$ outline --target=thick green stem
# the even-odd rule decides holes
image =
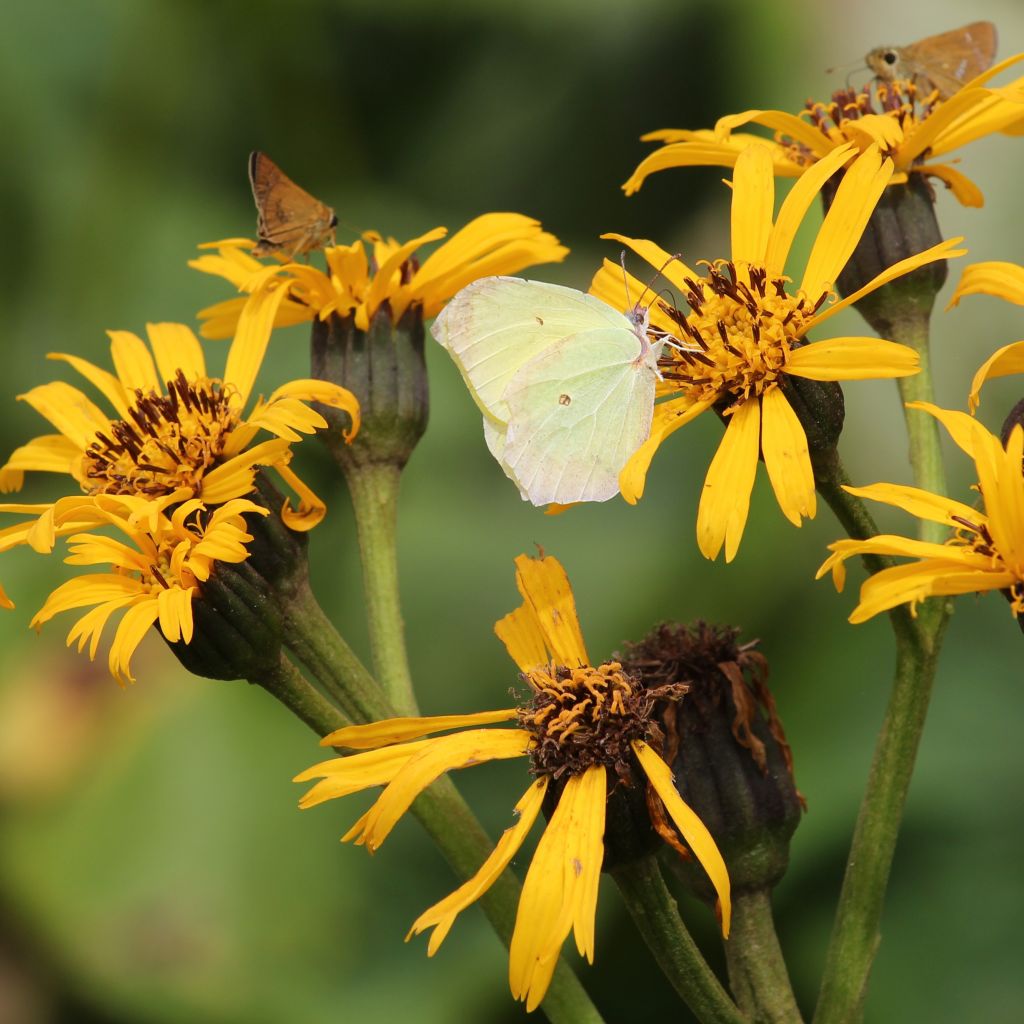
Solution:
[[[375,680],[327,617],[307,585],[295,595],[287,610],[285,642],[297,658],[309,671],[319,686],[354,722],[363,723],[394,716],[395,712]]]
[[[666,886],[657,861],[652,855],[614,868],[612,873],[634,922],[665,975],[680,996],[702,1024],[749,1024],[716,977],[681,920],[676,902]]]
[[[755,1024],[798,1024],[802,1021],[774,926],[769,889],[735,891],[732,906],[732,931],[725,947],[731,988],[740,1007]]]
[[[855,1024],[862,1019],[867,982],[880,939],[880,927],[885,895],[916,756],[927,713],[941,642],[950,609],[949,601],[932,599],[921,606],[916,619],[891,613],[897,648],[895,679],[856,824],[813,1024]],[[913,346],[920,356],[921,373],[899,381],[903,401],[933,401],[928,344],[929,304],[908,303],[902,314],[891,319],[890,338]],[[936,420],[921,410],[905,410],[914,484],[936,494],[945,494],[945,478]],[[922,539],[941,541],[948,531],[940,524],[924,522],[921,531]]]
[[[412,810],[459,878],[465,879],[473,875],[493,849],[492,842],[450,780],[442,777],[414,802]],[[279,669],[268,677],[254,680],[291,710],[321,736],[349,724],[345,714],[331,703],[287,660],[283,659]],[[541,1008],[553,1024],[602,1024],[602,1018],[573,972],[564,962],[559,962]],[[521,886],[511,872],[507,870],[478,901],[495,930],[506,946],[510,945]],[[310,625],[309,634],[332,635],[314,647],[310,644],[311,659],[333,674],[330,687],[345,690],[353,670],[347,660],[351,652],[321,612],[322,620]],[[362,697],[355,704],[357,722],[395,715],[382,696],[365,703]],[[330,650],[341,653],[344,670],[333,662]],[[375,709],[371,717],[363,713],[371,707]]]
[[[874,758],[852,841],[839,906],[827,955],[823,983],[814,1020],[815,1024],[849,1024],[861,1018],[868,977],[880,939],[879,925],[894,852],[934,677],[939,636],[933,637],[930,651],[897,634],[897,665],[895,682]]]
[[[386,462],[346,466],[345,473],[354,509],[363,571],[364,593],[374,672],[393,706],[406,715],[416,715],[417,707],[407,657],[399,594],[396,535],[397,531],[397,501],[402,467]]]

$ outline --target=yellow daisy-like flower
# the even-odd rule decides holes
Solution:
[[[67,539],[70,552],[65,563],[80,566],[109,566],[109,570],[76,577],[56,588],[30,623],[37,629],[60,612],[88,607],[89,611],[78,620],[67,635],[67,644],[77,643],[79,652],[88,647],[90,659],[95,657],[103,632],[112,615],[123,612],[109,651],[109,669],[118,683],[133,682],[130,659],[149,628],[156,623],[168,641],[190,643],[193,635],[192,602],[217,562],[238,563],[249,557],[245,546],[251,539],[242,513],[268,514],[267,510],[246,499],[232,499],[210,511],[197,498],[182,502],[169,517],[143,498],[105,495],[91,501],[77,498],[77,505],[66,504],[54,523],[64,533],[69,517],[79,529],[84,524],[115,527],[127,540],[94,533],[75,533]]]
[[[307,402],[316,401],[344,410],[353,421],[347,439],[359,429],[359,405],[351,392],[321,380],[297,380],[283,385],[244,414],[265,350],[237,335],[229,351],[223,378],[209,376],[200,343],[189,328],[177,323],[148,324],[150,348],[137,336],[127,331],[110,331],[113,374],[71,354],[52,354],[50,358],[67,362],[105,398],[114,413],[107,414],[79,389],[60,380],[41,385],[20,396],[60,432],[40,436],[15,451],[0,470],[0,489],[20,490],[26,470],[68,473],[86,496],[116,495],[145,497],[163,509],[195,497],[209,507],[251,493],[258,466],[272,466],[299,497],[298,509],[285,506],[281,516],[292,529],[309,530],[323,518],[325,506],[289,467],[292,444],[328,424]],[[52,547],[55,504],[37,506],[0,504],[0,511],[36,515],[39,519],[0,532],[0,551],[25,542],[42,551]],[[261,430],[275,436],[268,440],[251,444]],[[77,528],[65,523],[65,533]]]
[[[795,183],[774,219],[773,158],[768,148],[757,143],[738,154],[732,186],[732,258],[709,264],[703,276],[653,243],[612,234],[657,269],[687,299],[689,314],[660,304],[650,310],[652,326],[673,336],[660,362],[662,377],[650,437],[629,460],[618,478],[623,497],[632,504],[641,497],[651,459],[666,437],[712,407],[728,419],[727,429],[704,483],[697,519],[697,543],[705,557],[716,558],[724,543],[726,561],[734,558],[744,530],[758,459],[762,455],[781,510],[795,526],[816,513],[815,485],[804,429],[784,392],[789,377],[836,381],[908,376],[918,371],[918,355],[907,346],[869,337],[839,337],[806,345],[807,335],[835,313],[883,285],[929,262],[961,254],[955,238],[893,265],[856,292],[826,307],[835,279],[851,255],[894,169],[875,147],[856,157],[847,171],[821,227],[796,289],[784,271],[796,230],[823,184],[855,154],[852,145],[836,149]],[[631,306],[621,267],[607,260],[592,282],[591,292],[618,309]],[[634,297],[645,290],[634,280],[630,284]]]
[[[327,273],[305,263],[274,261],[266,265],[249,254],[255,244],[246,239],[230,239],[201,246],[218,252],[189,261],[193,268],[225,278],[246,295],[211,306],[199,313],[203,337],[224,338],[237,331],[264,337],[273,326],[284,326],[313,320],[352,316],[356,327],[365,331],[378,310],[386,304],[396,322],[412,307],[420,307],[425,320],[435,316],[454,293],[477,278],[497,274],[512,274],[538,263],[562,261],[569,251],[552,235],[542,230],[539,222],[519,214],[493,213],[475,218],[419,263],[415,254],[422,246],[446,237],[447,229],[440,226],[403,244],[370,231],[351,244],[326,247]]]
[[[898,80],[858,92],[850,89],[837,92],[830,103],[810,102],[800,115],[776,110],[750,110],[720,118],[713,130],[659,130],[643,136],[644,140],[665,143],[641,162],[623,187],[627,195],[636,192],[650,174],[669,168],[685,166],[734,166],[742,150],[755,141],[768,146],[776,176],[799,177],[839,148],[851,144],[862,151],[875,146],[893,161],[896,172],[889,184],[905,183],[910,172],[941,179],[964,206],[983,206],[983,194],[972,181],[940,157],[993,133],[1019,134],[1024,128],[1024,77],[999,88],[990,88],[984,83],[1024,58],[1024,53],[1005,60],[969,82],[946,100],[939,100],[936,91],[923,96],[911,81]],[[754,123],[774,131],[773,140],[735,130]]]
[[[983,510],[914,487],[881,483],[859,488],[845,488],[852,494],[898,507],[921,519],[946,524],[956,532],[944,545],[893,535],[880,535],[864,541],[841,540],[828,547],[833,553],[819,569],[818,578],[831,570],[837,589],[842,589],[845,579],[845,560],[860,554],[874,554],[909,557],[916,561],[880,570],[862,584],[860,602],[849,618],[855,624],[906,602],[913,608],[925,598],[995,590],[1007,593],[1014,616],[1024,614],[1024,476],[1021,463],[1024,456],[1024,430],[1019,424],[1013,428],[1006,447],[975,419],[964,413],[946,410],[924,403],[911,405],[931,414],[944,425],[957,445],[975,461]]]
[[[580,953],[594,961],[594,921],[604,853],[605,807],[611,789],[646,782],[660,799],[685,842],[707,872],[719,896],[723,934],[728,935],[731,909],[728,872],[710,833],[675,790],[670,769],[653,747],[662,735],[651,715],[658,696],[677,696],[680,686],[647,689],[616,662],[593,666],[584,647],[571,588],[561,564],[553,557],[530,558],[524,555],[516,559],[516,581],[525,602],[494,627],[530,687],[529,699],[521,707],[477,714],[391,720],[346,728],[325,737],[322,744],[363,751],[319,764],[296,776],[298,782],[320,779],[301,801],[302,808],[375,786],[386,786],[378,800],[344,837],[375,851],[420,792],[444,772],[491,760],[528,756],[536,779],[514,809],[519,821],[506,831],[476,875],[416,919],[408,936],[433,928],[427,954],[435,953],[459,914],[486,891],[516,855],[546,800],[558,799],[526,875],[510,948],[509,975],[512,993],[532,1010],[542,1002],[568,932],[573,930]],[[486,729],[480,727],[516,719],[517,728]],[[443,736],[430,735],[453,728],[463,730]]]

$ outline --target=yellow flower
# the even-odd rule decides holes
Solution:
[[[937,160],[942,156],[993,133],[1019,134],[1024,128],[1024,77],[1001,88],[988,88],[985,82],[1024,58],[1022,53],[1006,60],[973,79],[946,100],[938,100],[936,92],[921,96],[913,82],[899,80],[878,84],[874,92],[837,91],[830,103],[810,102],[800,115],[774,110],[751,110],[721,118],[713,130],[659,130],[643,136],[645,141],[659,141],[666,144],[646,157],[623,186],[628,195],[637,191],[648,175],[668,168],[684,166],[734,166],[742,150],[754,141],[768,145],[776,176],[799,177],[837,149],[851,143],[862,151],[875,145],[893,161],[896,172],[889,184],[905,183],[908,173],[918,173],[943,180],[963,205],[981,207],[984,198],[975,184],[948,163]],[[758,124],[775,132],[772,140],[734,130],[749,124]]]
[[[77,533],[69,537],[67,564],[83,566],[108,565],[110,570],[76,577],[56,588],[30,623],[37,629],[60,612],[89,607],[67,635],[67,645],[77,642],[79,652],[88,646],[90,659],[94,658],[107,622],[115,613],[123,613],[111,644],[108,662],[111,673],[119,683],[132,682],[131,658],[148,629],[156,623],[168,641],[190,643],[193,635],[192,602],[202,582],[208,579],[216,562],[239,563],[249,556],[245,544],[252,540],[242,513],[269,514],[249,500],[233,499],[208,512],[203,503],[194,498],[179,504],[170,517],[140,497],[103,495],[92,500],[76,499],[77,504],[67,503],[56,519],[56,526],[65,533],[69,516],[79,529],[84,524],[115,527],[127,541],[101,534]]]
[[[420,264],[414,254],[421,246],[444,238],[448,230],[440,226],[404,244],[370,231],[351,244],[326,247],[327,273],[305,263],[274,261],[266,265],[249,254],[254,244],[246,239],[229,239],[200,247],[217,250],[217,255],[203,255],[189,262],[195,269],[225,278],[246,295],[220,303],[199,312],[202,335],[209,338],[229,337],[235,330],[263,338],[272,326],[284,326],[332,316],[353,316],[356,327],[365,331],[376,312],[386,304],[395,323],[413,306],[421,309],[424,320],[435,316],[454,293],[480,276],[512,274],[537,263],[562,261],[569,251],[552,235],[541,230],[539,222],[518,214],[494,213],[477,217],[451,237]]]
[[[0,470],[0,489],[20,490],[26,470],[69,474],[85,496],[116,495],[145,497],[163,509],[195,497],[210,507],[252,492],[257,467],[272,466],[300,497],[298,509],[284,508],[282,518],[292,529],[309,530],[323,518],[325,506],[289,467],[292,443],[328,424],[307,402],[319,401],[343,410],[352,418],[351,437],[359,426],[359,406],[351,392],[321,380],[295,380],[275,390],[267,400],[258,399],[248,415],[243,415],[265,352],[237,335],[229,351],[223,378],[209,377],[200,343],[189,328],[178,323],[148,324],[151,353],[141,339],[127,331],[109,331],[115,375],[71,354],[52,354],[50,358],[67,362],[104,397],[114,413],[106,413],[77,388],[60,380],[41,385],[20,396],[59,431],[38,437],[16,450]],[[0,505],[0,511],[31,515],[37,519],[0,531],[0,551],[25,542],[44,552],[53,546],[55,505]],[[252,445],[259,431],[266,430],[274,438]],[[78,529],[73,520],[64,520],[63,533]]]
[[[846,487],[851,494],[896,506],[923,520],[944,523],[956,531],[944,545],[893,535],[880,535],[865,541],[841,540],[828,547],[833,553],[819,569],[818,578],[831,570],[837,589],[841,590],[845,580],[845,560],[856,555],[869,554],[910,557],[916,561],[881,570],[863,582],[859,604],[849,618],[855,624],[906,602],[913,607],[928,597],[997,590],[1007,592],[1014,616],[1024,614],[1024,475],[1022,471],[1024,431],[1019,424],[1013,428],[1006,447],[981,424],[965,413],[940,409],[926,403],[911,403],[911,407],[930,413],[945,425],[955,443],[975,461],[983,510],[914,487],[882,483],[860,488]]]
[[[796,289],[784,271],[796,230],[821,187],[855,153],[852,145],[836,149],[796,182],[773,221],[774,187],[772,155],[768,148],[757,143],[738,154],[732,186],[732,258],[709,264],[703,277],[653,243],[611,234],[659,270],[689,303],[689,314],[660,304],[651,308],[651,325],[672,335],[660,364],[662,374],[650,437],[627,462],[618,479],[624,499],[633,504],[641,497],[652,456],[666,437],[710,408],[716,408],[729,423],[703,486],[697,521],[698,547],[707,558],[716,558],[724,543],[727,562],[734,558],[744,530],[759,454],[763,459],[782,512],[795,526],[816,513],[815,486],[804,429],[784,392],[788,377],[833,381],[908,376],[918,371],[918,355],[906,346],[868,337],[840,337],[805,345],[806,335],[840,310],[887,283],[927,263],[959,254],[955,238],[893,265],[856,292],[824,308],[836,278],[850,256],[892,174],[892,162],[872,147],[856,157],[847,171],[817,236]],[[621,310],[631,306],[621,268],[607,260],[592,282],[591,292]],[[644,288],[633,280],[632,296],[640,295]]]
[[[727,870],[711,835],[674,788],[671,772],[654,748],[662,734],[650,716],[656,698],[677,696],[681,686],[646,689],[615,661],[593,667],[584,647],[571,588],[561,564],[554,558],[517,557],[516,580],[525,603],[497,623],[495,629],[530,687],[529,699],[518,708],[468,715],[392,720],[342,729],[324,738],[322,744],[364,751],[316,765],[296,777],[299,782],[320,779],[301,801],[302,808],[378,785],[387,787],[370,809],[343,838],[375,850],[421,791],[444,772],[495,759],[529,756],[536,779],[514,809],[518,821],[506,831],[476,875],[416,919],[408,936],[433,928],[427,954],[435,953],[460,912],[486,892],[516,854],[548,797],[559,796],[526,876],[510,948],[509,975],[512,993],[532,1010],[543,1000],[565,938],[573,929],[580,953],[594,961],[594,922],[604,851],[605,807],[609,791],[620,785],[650,784],[685,841],[706,870],[719,896],[723,934],[728,935],[731,909]],[[489,729],[480,727],[518,718],[518,728]],[[464,730],[443,736],[430,735],[451,728]]]

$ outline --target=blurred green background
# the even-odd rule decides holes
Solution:
[[[656,127],[709,127],[719,115],[757,105],[796,109],[841,83],[823,69],[854,60],[877,43],[904,43],[963,22],[962,5],[864,3],[830,13],[812,2],[698,4],[689,0],[463,0],[459,2],[41,2],[7,6],[0,50],[4,145],[0,151],[0,288],[4,321],[3,452],[40,432],[40,420],[13,396],[61,372],[44,353],[67,350],[106,363],[106,328],[141,329],[147,320],[184,320],[228,294],[222,283],[185,267],[198,242],[252,233],[255,219],[244,171],[247,152],[259,147],[338,211],[343,225],[405,237],[496,209],[533,214],[574,249],[569,260],[531,274],[584,288],[601,257],[618,254],[596,236],[610,230],[651,238],[694,261],[726,253],[729,199],[720,170],[663,172],[627,201],[617,188],[647,149],[637,136]],[[292,775],[321,756],[313,736],[250,686],[188,678],[153,635],[138,653],[139,684],[121,692],[100,665],[63,650],[61,622],[35,637],[25,624],[66,571],[57,561],[19,552],[4,557],[2,581],[19,605],[0,622],[0,1022],[291,1024],[336,1020],[513,1021],[524,1016],[507,992],[505,954],[478,909],[467,911],[433,962],[423,940],[401,943],[409,922],[455,883],[414,821],[404,823],[375,858],[336,842],[363,806],[357,798],[298,814]],[[811,578],[838,529],[827,509],[798,532],[783,520],[760,473],[747,535],[733,565],[705,563],[692,540],[697,495],[721,428],[710,416],[674,436],[656,459],[645,499],[636,509],[615,501],[551,519],[522,504],[482,445],[479,417],[446,355],[431,346],[432,426],[404,477],[400,553],[411,658],[428,713],[494,708],[516,679],[491,625],[516,603],[511,558],[539,542],[569,569],[591,653],[601,657],[663,618],[726,620],[761,640],[810,810],[794,840],[791,869],[776,895],[780,931],[803,1007],[811,1008],[856,807],[889,687],[891,644],[884,621],[848,626],[859,573],[844,596]],[[951,626],[897,857],[867,1009],[869,1021],[1018,1021],[1024,996],[1018,916],[1023,897],[1021,636],[1000,597],[960,600]],[[984,210],[962,210],[944,193],[938,203],[945,233],[966,235],[972,258],[1022,261],[1021,139],[990,138],[964,152],[962,167],[986,192]],[[607,1021],[682,1020],[606,879],[595,968],[581,971]],[[352,644],[365,653],[357,556],[346,498],[320,449],[304,444],[299,463],[331,510],[312,538],[317,591]],[[975,297],[934,325],[939,402],[963,408],[970,374],[993,349],[1023,336],[1021,309]],[[855,482],[909,478],[895,387],[878,382],[850,386],[842,452]],[[459,782],[495,836],[526,782],[516,763],[467,772]],[[262,378],[266,387],[306,373],[306,331],[293,329],[276,338]],[[1002,56],[1024,49],[1024,11],[1012,0],[971,10],[999,24]],[[1022,389],[1019,379],[986,391],[987,422],[996,425]],[[696,904],[685,907],[696,934],[714,946],[710,914]],[[953,493],[966,496],[970,467],[951,451]],[[24,500],[52,497],[53,482],[34,480]],[[837,334],[863,331],[853,312],[833,324]],[[906,518],[880,514],[883,528],[908,529]]]

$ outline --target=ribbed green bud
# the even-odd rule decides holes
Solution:
[[[935,194],[924,175],[911,174],[905,184],[891,185],[885,189],[851,258],[839,275],[836,285],[841,295],[848,297],[892,265],[941,243],[943,239],[935,214]],[[855,303],[856,308],[881,338],[890,338],[894,333],[893,323],[912,317],[928,316],[948,273],[947,261],[939,259],[888,283]],[[822,190],[824,206],[828,209],[841,179],[837,175]]]
[[[262,473],[258,473],[251,499],[272,512],[266,517],[253,513],[245,514],[247,529],[254,539],[248,544],[249,558],[238,564],[217,562],[209,579],[202,584],[200,593],[193,601],[194,635],[189,645],[181,642],[167,644],[187,670],[201,677],[226,680],[239,679],[260,680],[280,665],[285,609],[300,587],[308,585],[307,535],[290,529],[281,520],[280,513],[284,499]]]
[[[648,686],[672,681],[686,682],[691,689],[683,700],[668,705],[662,718],[666,740],[665,756],[674,770],[678,791],[710,830],[728,866],[733,892],[771,888],[781,879],[788,865],[789,841],[802,815],[802,800],[793,781],[791,754],[767,684],[768,664],[752,643],[738,644],[738,629],[698,623],[693,625],[663,624],[638,644],[631,645],[622,661],[626,671],[641,673]],[[701,898],[712,902],[716,896],[704,871],[696,861],[668,855],[684,885]]]
[[[429,398],[424,352],[424,329],[421,307],[412,305],[396,324],[392,320],[390,308],[386,303],[377,310],[366,332],[356,327],[352,316],[340,317],[333,314],[325,321],[315,320],[312,327],[311,360],[313,376],[341,385],[356,395],[360,404],[362,426],[351,445],[343,442],[340,429],[347,426],[347,417],[335,410],[320,408],[334,429],[320,434],[342,468],[382,462],[403,467],[427,427]]]

